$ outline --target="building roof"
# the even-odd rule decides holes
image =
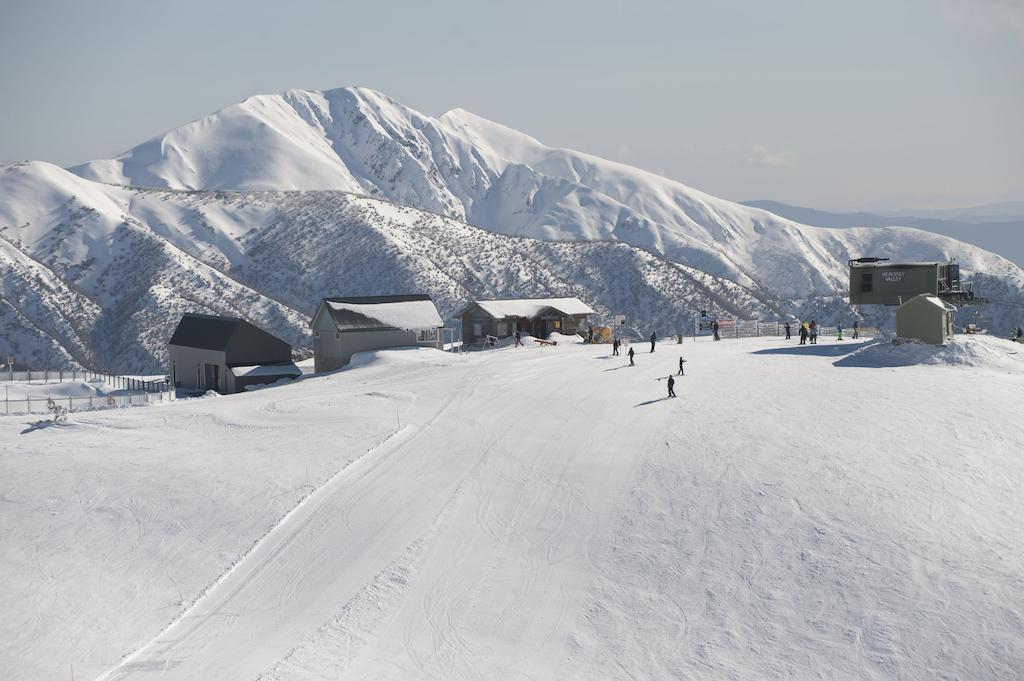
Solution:
[[[168,344],[212,350],[225,350],[232,336],[241,325],[253,326],[247,322],[237,317],[220,316],[194,313],[186,313],[179,322]]]
[[[904,305],[913,303],[916,304],[929,304],[945,311],[957,311],[956,307],[934,295],[930,294],[920,294],[907,301]]]
[[[476,300],[471,303],[478,306],[494,319],[500,319],[512,317],[525,318],[531,318],[540,314],[543,310],[551,308],[567,316],[593,314],[597,313],[577,298],[571,297],[569,298],[514,299],[498,300]]]
[[[341,330],[358,329],[389,328],[407,330],[417,330],[443,327],[443,322],[429,294],[411,294],[408,295],[335,298],[324,298],[322,303],[330,314],[337,328]]]
[[[932,267],[950,264],[948,262],[928,261],[908,261],[904,262],[896,261],[878,261],[880,262],[858,263],[854,262],[850,264],[851,269],[866,268],[876,268],[881,269],[898,268],[921,267]]]

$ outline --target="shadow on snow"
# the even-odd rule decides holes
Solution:
[[[858,343],[802,345],[796,345],[784,347],[758,350],[751,353],[757,355],[805,355],[835,357],[840,357],[848,355],[866,347],[875,342],[872,338]]]

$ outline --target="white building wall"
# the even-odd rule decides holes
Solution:
[[[234,392],[233,377],[227,367],[224,352],[174,345],[168,346],[171,365],[169,373],[172,378],[172,383],[183,390],[206,390],[213,389],[227,393]],[[213,364],[219,367],[219,374],[220,386],[209,386],[205,384],[205,364]]]

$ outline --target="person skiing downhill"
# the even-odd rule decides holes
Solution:
[[[652,333],[650,337],[651,347],[650,353],[651,352],[652,354],[655,350],[656,336],[655,332],[652,331]]]
[[[680,357],[679,360],[679,368],[678,375],[685,375],[684,368],[684,364],[686,360],[682,357]]]
[[[673,377],[669,374],[667,382],[668,392],[668,396],[673,398],[677,396],[674,391],[674,384],[675,382]]]
[[[522,341],[521,336],[521,331],[517,330],[514,335],[515,341],[514,347],[526,347]]]
[[[634,350],[631,346],[628,352],[628,354],[630,362],[630,366],[634,366],[635,365],[634,360]]]

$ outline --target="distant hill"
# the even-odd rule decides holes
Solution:
[[[952,211],[930,211],[934,215],[961,215],[955,219],[925,216],[886,215],[863,212],[844,213],[823,211],[769,200],[740,201],[744,205],[769,211],[775,214],[801,223],[833,228],[908,226],[940,234],[995,252],[1024,268],[1024,218],[1012,218],[1011,209],[1018,204],[1001,204],[991,207],[989,213],[982,212],[983,206],[976,209],[962,209],[963,214]],[[988,217],[1001,208],[1005,209],[1005,219],[992,219]]]

